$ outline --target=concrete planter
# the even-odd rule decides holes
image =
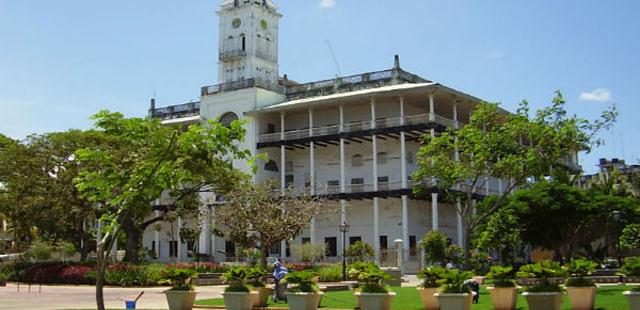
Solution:
[[[530,310],[560,310],[563,296],[563,292],[526,292],[522,294],[527,302]]]
[[[395,292],[381,293],[365,293],[359,292],[355,294],[360,301],[360,310],[391,310],[391,303],[396,294]]]
[[[195,291],[184,291],[168,290],[164,292],[166,296],[167,302],[170,310],[191,310],[197,294]]]
[[[596,294],[596,287],[595,286],[591,287],[566,287],[567,294],[569,298],[572,310],[590,310],[594,309],[595,298]]]
[[[487,289],[490,294],[494,308],[494,309],[499,310],[512,310],[516,308],[517,296],[517,287],[488,287]]]
[[[629,304],[629,309],[632,310],[640,310],[640,292],[625,291],[624,293],[623,291],[623,295],[626,296]]]
[[[268,297],[272,295],[273,289],[265,287],[256,287],[258,288],[254,288],[254,292],[258,293],[256,294],[252,294],[253,299],[253,306],[256,307],[260,307],[265,306],[267,305]]]
[[[434,295],[439,292],[439,288],[427,288],[419,287],[417,288],[420,294],[422,301],[424,310],[439,310],[440,308],[438,301]]]
[[[473,295],[472,293],[436,293],[435,296],[437,299],[441,310],[470,310],[472,305]]]
[[[231,310],[251,310],[253,306],[254,300],[258,298],[254,296],[259,294],[256,292],[224,292],[223,296],[226,309]]]
[[[300,292],[298,293],[288,292],[286,293],[288,305],[291,310],[314,310],[318,309],[323,294],[322,292],[314,293],[304,293]]]

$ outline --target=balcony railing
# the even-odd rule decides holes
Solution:
[[[246,50],[238,49],[234,50],[224,51],[220,51],[219,54],[219,60],[222,61],[231,58],[238,57],[242,57],[247,55],[247,54]]]
[[[448,119],[444,117],[433,114],[422,114],[420,115],[405,116],[403,121],[403,117],[399,117],[380,119],[375,121],[376,129],[399,127],[403,125],[410,125],[427,124],[432,123],[448,127],[457,128],[458,122]],[[372,120],[349,122],[343,125],[343,132],[347,133],[372,129]],[[328,125],[330,126],[316,127],[312,129],[313,136],[322,136],[340,133],[340,125]],[[305,138],[310,137],[310,133],[309,129],[301,129],[299,130],[293,130],[285,131],[284,136],[285,141]],[[259,136],[259,143],[264,143],[281,141],[281,133],[267,133]]]
[[[340,92],[342,90],[349,91],[366,88],[383,86],[387,84],[400,83],[423,83],[430,82],[415,75],[407,72],[401,69],[389,69],[391,70],[378,71],[326,80],[296,85],[287,87],[286,93],[289,100],[332,94]]]
[[[186,117],[193,116],[198,116],[200,112],[200,102],[190,102],[190,103],[160,108],[155,109],[152,116],[164,120],[173,119]]]
[[[201,88],[201,95],[204,96],[212,95],[225,92],[247,88],[258,87],[278,92],[282,91],[281,87],[265,81],[253,78],[248,79],[226,83],[215,85],[209,86],[205,86]]]

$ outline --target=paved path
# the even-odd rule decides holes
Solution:
[[[19,293],[15,284],[11,283],[4,287],[0,287],[0,310],[19,310],[26,309],[31,310],[86,309],[96,309],[95,294],[95,288],[92,286],[42,286],[42,291],[38,294],[38,286],[31,286],[31,292],[27,292],[27,286],[21,285]],[[134,298],[142,289],[146,292],[139,301],[137,307],[139,309],[168,309],[165,297],[162,292],[168,288],[164,288],[105,288],[104,292],[105,296],[105,304],[107,308],[114,309],[124,309],[124,302],[118,298]],[[216,298],[220,298],[224,288],[219,286],[212,286],[210,287],[197,287],[198,299]]]

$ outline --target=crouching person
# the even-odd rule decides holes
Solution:
[[[480,291],[480,287],[479,283],[476,280],[470,279],[466,280],[465,280],[464,284],[472,291],[473,297],[473,301],[474,305],[479,303]]]
[[[273,276],[274,278],[274,287],[275,287],[274,291],[273,302],[277,302],[280,300],[284,300],[286,303],[286,296],[287,284],[283,280],[286,275],[287,275],[288,271],[286,267],[276,259],[274,266]]]

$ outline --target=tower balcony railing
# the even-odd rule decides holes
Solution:
[[[219,84],[217,85],[205,86],[201,88],[201,96],[205,96],[212,95],[225,92],[254,87],[258,87],[269,90],[277,92],[281,92],[282,91],[281,87],[260,79],[251,78],[237,81]]]
[[[152,112],[152,116],[159,119],[166,120],[186,117],[193,116],[198,116],[200,112],[200,102],[191,102],[189,103],[183,104],[165,107],[154,109]]]
[[[219,54],[219,60],[222,61],[227,59],[246,56],[247,54],[246,50],[240,49],[233,49],[235,50],[220,51]]]
[[[373,121],[369,120],[351,122],[343,124],[343,129],[342,133],[348,133],[374,129],[393,128],[408,125],[415,125],[432,123],[452,128],[458,128],[458,122],[438,115],[428,113],[428,114],[413,115],[409,116],[377,119],[375,122],[375,127],[372,126]],[[284,131],[284,138],[283,140],[280,133],[267,133],[259,136],[259,143],[262,143],[293,140],[307,138],[311,136],[309,128],[305,129]],[[340,133],[340,125],[333,125],[314,127],[312,131],[314,137],[328,135],[332,135]]]

